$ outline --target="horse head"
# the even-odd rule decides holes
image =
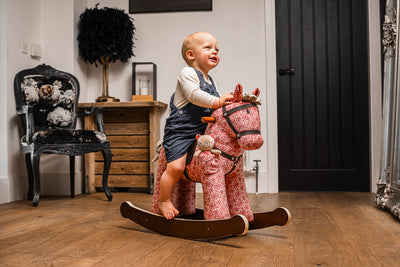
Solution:
[[[259,149],[263,143],[263,139],[260,132],[261,127],[259,111],[257,105],[262,103],[258,99],[260,92],[258,88],[253,91],[252,95],[243,95],[243,87],[238,83],[233,94],[234,98],[232,104],[224,106],[213,113],[213,116],[217,122],[232,139],[236,139],[237,143],[242,149],[251,150]]]

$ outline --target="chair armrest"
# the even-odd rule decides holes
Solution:
[[[16,108],[17,115],[21,115],[23,123],[25,126],[25,135],[20,142],[24,142],[28,144],[30,143],[32,139],[32,135],[34,134],[34,124],[33,107],[29,105],[21,105]]]
[[[105,134],[104,124],[103,117],[103,108],[101,107],[89,107],[91,108],[86,108],[78,112],[78,116],[81,117],[89,116],[94,115],[96,116],[96,122],[98,130],[99,131]]]

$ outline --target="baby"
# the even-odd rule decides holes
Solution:
[[[217,66],[220,60],[218,44],[216,38],[211,34],[207,32],[196,32],[186,37],[182,46],[182,55],[188,66],[182,69],[175,92],[171,97],[170,106],[171,112],[166,121],[164,132],[163,146],[165,150],[167,162],[167,167],[161,177],[160,184],[160,189],[159,208],[162,215],[167,219],[171,219],[180,213],[174,206],[171,201],[171,196],[173,188],[182,175],[185,168],[187,152],[192,143],[196,141],[196,134],[204,135],[207,124],[201,122],[201,117],[206,117],[211,115],[213,109],[216,109],[228,103],[234,96],[229,93],[220,97],[215,81],[207,73]]]

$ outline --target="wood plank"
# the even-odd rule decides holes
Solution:
[[[133,110],[123,109],[111,109],[106,112],[105,111],[103,115],[104,123],[117,122],[124,122],[122,123],[131,122],[148,122],[148,116],[149,110],[147,109],[137,109]]]
[[[158,266],[212,265],[217,266],[398,266],[398,252],[400,248],[400,223],[387,212],[378,209],[374,206],[372,193],[336,192],[287,192],[276,194],[248,194],[254,211],[268,211],[280,206],[286,206],[292,213],[292,221],[288,226],[282,227],[276,226],[268,228],[250,231],[243,236],[204,241],[193,241],[163,236],[150,231],[122,217],[119,211],[120,204],[127,200],[142,208],[150,210],[152,195],[145,193],[114,193],[113,201],[109,202],[103,192],[79,195],[74,198],[67,196],[52,197],[42,196],[38,207],[32,207],[29,200],[17,201],[0,205],[0,257],[2,266]],[[202,194],[197,194],[196,202],[200,208],[202,204]]]
[[[65,266],[90,266],[94,265],[102,259],[110,257],[112,258],[112,253],[120,249],[120,247],[130,240],[135,239],[135,242],[142,245],[144,234],[138,234],[128,229],[123,230],[124,234],[121,234],[121,228],[117,227],[113,227],[110,229],[106,229],[96,232],[89,236],[85,237],[70,245],[67,244],[64,248],[59,250],[54,253],[39,259],[34,262],[34,266],[56,266],[60,265]],[[88,244],[94,244],[89,247]],[[106,236],[110,238],[103,238]],[[105,254],[104,252],[108,250]]]
[[[168,107],[169,106],[165,103],[158,101],[131,101],[129,102],[100,102],[84,103],[80,103],[78,104],[78,108],[89,108],[94,107],[113,108],[157,108],[164,109]]]
[[[111,187],[117,187],[148,188],[149,186],[149,175],[109,175],[108,180],[108,186]],[[98,187],[102,187],[102,175],[96,175],[95,178],[95,186]]]
[[[295,249],[293,242],[294,238],[293,225],[291,222],[286,226],[282,227],[278,226],[255,230],[248,232],[245,239],[240,239],[237,246],[243,248],[235,251],[228,263],[228,266],[232,265],[241,266],[246,266],[250,264],[256,266],[294,266],[294,255]],[[274,210],[276,208],[284,206],[291,211],[292,209],[290,202],[292,198],[285,193],[278,194],[261,194],[257,195],[253,194],[249,194],[249,198],[253,212],[265,212]]]
[[[365,195],[357,193],[350,194],[346,193],[332,193],[330,194],[321,194],[321,199],[328,204],[325,205],[339,229],[344,233],[346,240],[350,245],[354,254],[361,260],[359,266],[383,266],[388,265],[387,259],[391,256],[393,252],[400,250],[400,246],[399,237],[389,229],[382,227],[381,220],[372,216],[365,208],[373,205],[373,201],[369,205],[362,200],[362,204],[357,204],[357,199],[360,197],[364,198]],[[341,196],[341,202],[334,201],[339,195]],[[391,245],[385,249],[381,249],[388,245]],[[400,225],[398,225],[397,230],[400,229]]]
[[[111,149],[112,155],[112,160],[113,162],[118,161],[149,161],[149,149]],[[95,155],[95,160],[98,162],[103,162],[103,156],[101,152],[96,152]]]
[[[143,134],[148,134],[149,132],[149,123],[147,122],[143,122],[141,123],[109,123],[105,124],[105,131],[107,135],[107,136],[112,135],[122,135]]]
[[[84,191],[87,192],[91,193],[95,193],[96,191],[94,184],[94,180],[95,170],[94,164],[95,158],[94,153],[87,153],[89,154],[85,154],[85,177],[87,177],[88,185],[84,184]],[[86,130],[93,130],[97,129],[94,116],[86,116],[84,119],[84,126]]]
[[[149,162],[112,162],[111,165],[109,175],[115,174],[149,174],[150,166]],[[96,162],[95,165],[95,174],[103,174],[103,164],[100,162]]]
[[[157,152],[157,145],[160,140],[160,118],[161,114],[160,114],[159,110],[151,110],[149,114],[150,131],[149,135],[150,157],[151,162],[155,156]],[[154,183],[157,171],[158,163],[153,163],[155,164],[150,164],[150,173],[151,175],[149,183],[151,188],[149,189],[151,194],[154,189],[155,185]]]
[[[308,266],[325,265],[329,264],[333,266],[365,266],[362,262],[359,255],[355,253],[354,248],[347,239],[347,232],[342,229],[336,222],[331,210],[327,208],[327,203],[321,198],[325,193],[312,192],[298,193],[296,201],[292,201],[292,206],[294,241],[293,239],[295,249],[294,262],[294,266]],[[345,202],[342,196],[337,195],[337,198],[333,198],[329,201],[340,203]],[[348,205],[344,212],[353,213],[352,207]]]
[[[109,136],[111,135],[107,136],[107,137],[109,141],[112,148],[149,148],[149,136],[147,135],[143,135],[123,136]]]

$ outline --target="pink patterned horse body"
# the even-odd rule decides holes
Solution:
[[[209,220],[227,219],[236,214],[243,214],[250,223],[254,219],[248,198],[243,172],[243,161],[242,157],[244,150],[252,150],[260,148],[264,142],[260,132],[260,118],[258,108],[254,101],[244,100],[242,94],[242,88],[239,83],[235,90],[233,103],[212,112],[212,117],[216,121],[208,124],[205,134],[215,136],[215,147],[222,152],[219,156],[208,151],[203,151],[187,165],[185,173],[176,185],[172,195],[172,202],[182,215],[188,215],[196,213],[195,202],[195,182],[202,183],[204,207],[204,219]],[[160,185],[159,181],[166,167],[166,160],[164,150],[162,148],[159,158],[157,175],[151,211],[155,213],[159,213],[158,205]],[[252,100],[258,97],[260,91],[256,89],[253,93]]]

